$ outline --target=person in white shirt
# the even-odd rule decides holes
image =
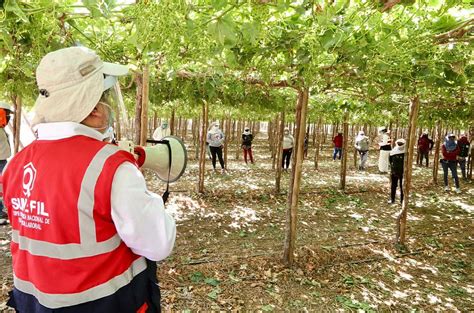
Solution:
[[[165,137],[172,135],[168,126],[168,122],[167,121],[163,121],[161,125],[162,126],[157,127],[153,133],[152,137],[153,137],[154,140],[160,140]]]
[[[131,154],[105,142],[107,131],[113,124],[112,113],[114,87],[118,89],[117,76],[126,75],[129,70],[123,66],[104,62],[91,50],[81,47],[71,47],[49,53],[40,62],[36,74],[40,94],[36,100],[34,122],[38,139],[25,148],[11,160],[4,173],[5,201],[9,214],[17,212],[17,197],[31,196],[38,203],[44,202],[42,210],[34,209],[24,214],[42,213],[48,217],[48,222],[35,229],[21,222],[20,217],[13,214],[12,229],[12,244],[18,245],[19,249],[12,252],[14,279],[14,289],[8,304],[20,312],[52,312],[67,307],[68,312],[160,312],[160,294],[156,276],[156,262],[164,259],[172,252],[177,234],[174,218],[166,212],[162,197],[148,190],[145,179]],[[48,281],[52,276],[55,284]],[[43,263],[46,255],[48,263]]]
[[[381,137],[381,141],[379,143],[380,150],[379,161],[378,165],[380,173],[388,173],[389,169],[389,159],[391,148],[392,150],[391,143],[392,143],[390,135],[390,131],[385,128],[384,128],[380,130]]]
[[[294,145],[294,137],[290,134],[289,129],[288,127],[285,127],[284,132],[283,143],[282,168],[286,171],[288,170],[290,163],[292,153]]]

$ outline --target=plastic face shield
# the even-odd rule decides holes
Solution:
[[[123,99],[120,84],[118,81],[118,77],[105,75],[104,78],[104,95],[106,103],[110,106],[113,113],[113,119],[110,125],[113,127],[119,138],[115,139],[127,139],[124,135],[122,131],[123,130],[129,129],[128,120],[128,114]]]

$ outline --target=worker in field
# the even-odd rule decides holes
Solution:
[[[442,146],[442,154],[443,158],[440,160],[442,167],[443,171],[444,191],[451,191],[448,182],[448,170],[451,171],[452,177],[455,183],[455,188],[456,193],[461,193],[457,171],[457,165],[458,161],[457,159],[460,152],[460,149],[456,141],[456,137],[453,133],[446,135],[445,141]]]
[[[7,103],[0,101],[0,177],[7,163],[7,159],[11,157],[11,149],[9,139],[5,129],[9,122],[11,117],[12,109]],[[4,207],[3,199],[1,197],[1,190],[0,193],[0,225],[4,225],[8,223],[8,216]]]
[[[215,172],[216,170],[216,162],[218,157],[221,168],[221,173],[225,175],[225,166],[223,156],[223,151],[225,140],[225,136],[223,132],[220,128],[219,122],[215,122],[210,125],[208,130],[207,137],[207,143],[208,143],[211,155],[212,165]]]
[[[429,165],[429,153],[432,149],[434,145],[434,141],[430,139],[427,132],[423,132],[423,133],[418,140],[417,148],[418,147],[417,165],[422,166],[424,158],[426,166],[427,168]]]
[[[382,128],[379,133],[380,133],[380,137],[379,148],[380,152],[379,153],[379,160],[378,165],[380,174],[381,173],[387,173],[389,169],[389,160],[390,152],[392,148],[391,143],[392,145],[392,141],[390,135],[390,130],[385,129],[387,128]]]
[[[163,138],[171,135],[171,133],[167,120],[163,121],[161,125],[154,130],[152,137],[155,140],[162,140]]]
[[[343,135],[341,132],[337,132],[339,133],[333,138],[334,149],[333,154],[333,161],[337,160],[336,159],[337,156],[340,161],[342,155],[343,141]]]
[[[359,155],[360,160],[359,163],[358,169],[361,170],[365,170],[367,167],[368,153],[370,145],[370,141],[368,137],[366,136],[365,135],[364,131],[359,131],[358,135],[355,139],[355,142],[354,146],[356,149]]]
[[[156,261],[166,258],[173,249],[176,231],[175,220],[165,211],[162,198],[147,190],[146,183],[132,155],[105,141],[113,124],[112,109],[118,86],[116,77],[127,74],[127,67],[103,62],[93,51],[80,47],[72,47],[48,53],[41,61],[35,73],[40,93],[36,101],[34,123],[39,138],[18,153],[10,162],[3,175],[4,198],[12,226],[12,239],[11,246],[14,288],[7,304],[20,312],[30,313],[53,312],[158,312],[160,308],[160,293],[156,276]]]
[[[288,171],[290,164],[292,154],[294,145],[294,137],[291,135],[288,127],[284,127],[284,133],[282,147],[282,167],[284,171]]]
[[[252,149],[253,135],[249,127],[245,127],[245,128],[242,134],[242,142],[241,146],[243,150],[244,160],[247,165],[249,159],[252,165],[253,163],[254,165],[254,161]]]
[[[390,203],[393,204],[395,203],[396,190],[398,185],[400,189],[400,202],[403,203],[403,183],[404,165],[404,161],[406,149],[405,150],[406,143],[404,139],[398,139],[394,147],[390,152],[389,160],[391,173],[391,194]]]

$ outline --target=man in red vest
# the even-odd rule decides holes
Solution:
[[[14,288],[7,304],[20,312],[159,312],[160,298],[156,275],[156,262],[167,257],[173,249],[176,232],[175,221],[165,210],[162,198],[148,191],[145,180],[132,155],[103,140],[109,136],[112,123],[111,100],[118,76],[125,75],[128,70],[123,66],[104,62],[92,51],[78,46],[48,53],[41,61],[36,72],[39,95],[36,101],[34,122],[38,138],[14,157],[7,166],[3,176],[4,199],[12,227],[11,251],[12,255]]]

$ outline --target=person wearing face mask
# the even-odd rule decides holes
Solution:
[[[286,126],[284,130],[283,145],[282,166],[282,168],[286,171],[288,170],[290,163],[292,153],[294,144],[294,137],[290,134],[288,126],[287,128]]]
[[[163,121],[161,125],[162,126],[157,127],[153,133],[152,137],[153,137],[154,140],[160,140],[165,137],[168,136],[172,135],[168,126],[168,122],[167,121]]]
[[[450,189],[448,185],[448,169],[451,171],[452,177],[455,181],[456,193],[460,193],[461,192],[459,184],[459,179],[457,173],[457,157],[460,151],[460,149],[456,141],[456,136],[453,134],[448,134],[442,146],[442,153],[443,157],[440,161],[443,169],[444,189],[445,191],[449,191]]]
[[[12,158],[3,175],[4,198],[12,226],[11,248],[14,286],[7,304],[18,312],[40,313],[51,312],[160,312],[160,293],[156,275],[156,262],[167,257],[173,249],[176,233],[175,221],[165,210],[162,198],[147,190],[146,183],[132,154],[104,141],[107,131],[112,125],[111,94],[116,86],[117,77],[128,73],[125,66],[103,62],[92,50],[80,47],[71,47],[48,53],[41,61],[36,71],[39,94],[35,106],[35,116],[33,120],[38,138]]]
[[[216,170],[216,156],[218,157],[221,168],[223,173],[225,173],[225,168],[222,151],[225,137],[224,133],[220,129],[218,122],[213,122],[209,128],[207,135],[207,140],[211,154],[212,158],[212,165],[215,172]]]
[[[403,174],[404,168],[405,146],[405,139],[398,139],[394,148],[390,151],[389,160],[391,172],[391,198],[389,203],[394,204],[395,202],[395,198],[397,186],[398,184],[400,188],[400,202],[403,203]]]
[[[370,145],[370,141],[368,137],[366,136],[365,135],[364,131],[359,131],[358,135],[355,139],[355,143],[354,146],[359,154],[360,160],[358,169],[361,170],[365,170],[366,168],[366,163],[368,159],[368,153]]]
[[[252,164],[254,164],[254,162],[252,150],[252,146],[253,136],[250,130],[247,126],[242,134],[242,146],[245,163],[248,164],[248,157],[249,157]]]
[[[7,159],[11,156],[11,149],[8,135],[5,130],[5,128],[9,122],[11,117],[12,109],[7,103],[0,101],[0,177],[3,171],[3,170],[7,163]],[[8,224],[8,216],[4,208],[3,199],[0,198],[0,225]]]

